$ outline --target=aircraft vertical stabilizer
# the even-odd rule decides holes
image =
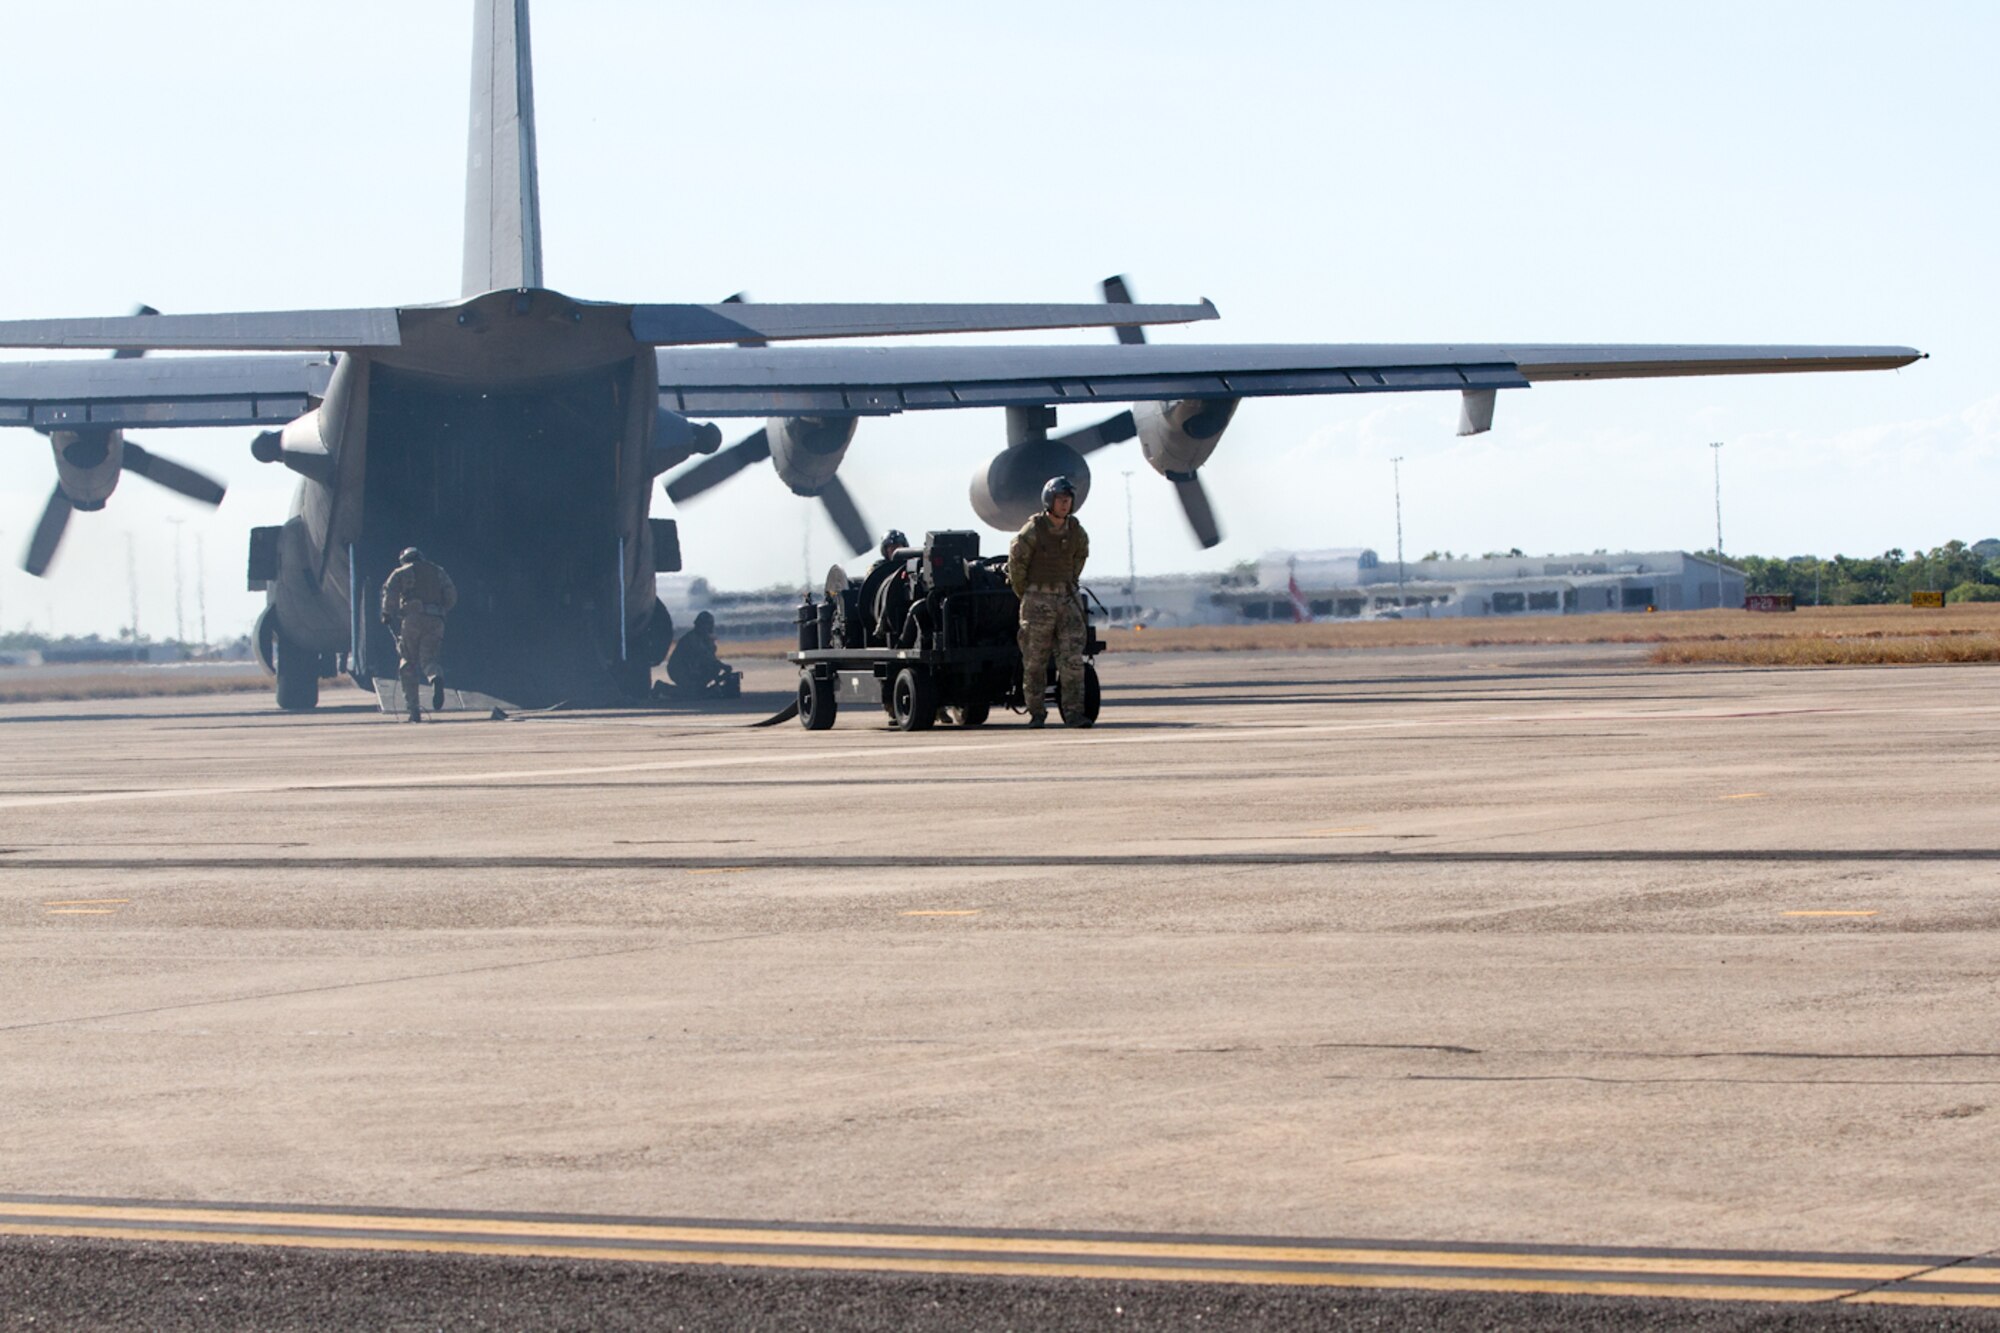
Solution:
[[[492,290],[543,286],[528,10],[528,0],[476,0],[462,294],[469,298]]]

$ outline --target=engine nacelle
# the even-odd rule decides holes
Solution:
[[[1016,531],[1042,509],[1041,493],[1045,484],[1054,477],[1067,476],[1077,490],[1076,505],[1079,510],[1088,497],[1091,481],[1090,470],[1082,455],[1068,445],[1046,438],[1028,440],[1005,449],[972,479],[970,501],[982,522],[1001,531]]]
[[[854,437],[858,421],[856,417],[776,417],[767,420],[766,429],[772,464],[780,477],[795,494],[808,497],[820,494],[833,479]]]
[[[101,510],[117,485],[123,464],[123,437],[119,429],[82,431],[55,430],[49,434],[61,491],[75,509],[89,512]]]
[[[1212,454],[1222,434],[1230,422],[1240,399],[1210,399],[1142,403],[1134,406],[1134,418],[1146,463],[1164,476],[1173,481],[1189,481]]]

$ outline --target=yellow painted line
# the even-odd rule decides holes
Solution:
[[[106,908],[52,908],[45,910],[45,914],[56,915],[106,915],[115,914],[116,909]]]
[[[903,916],[924,917],[966,917],[980,914],[981,909],[931,909],[927,910],[910,910],[902,912]]]
[[[1964,1264],[1932,1269],[1914,1275],[1909,1280],[1919,1282],[1934,1282],[1965,1283],[1991,1285],[2000,1293],[2000,1269],[1989,1265],[1971,1266]]]
[[[1767,793],[1759,792],[1747,792],[1721,796],[1717,799],[1726,800],[1741,800],[1766,798]]]
[[[1989,1308],[2000,1308],[2000,1291],[1989,1293],[1966,1293],[1909,1291],[1868,1292],[1839,1298],[1842,1302],[1936,1307],[1957,1306]]]
[[[1825,909],[1821,910],[1794,910],[1786,911],[1782,914],[1789,917],[1871,917],[1878,914],[1878,909],[1855,910],[1839,909]]]
[[[128,904],[131,900],[127,898],[109,899],[59,900],[48,900],[43,904],[47,907],[94,906],[101,905],[117,905]]]
[[[378,1239],[255,1233],[182,1232],[88,1225],[36,1228],[0,1224],[0,1234],[58,1234],[90,1238],[269,1245],[290,1248],[397,1251],[531,1257],[579,1258],[689,1265],[723,1265],[759,1268],[1051,1277],[1356,1288],[1611,1295],[1804,1303],[1838,1297],[1838,1289],[1748,1285],[1655,1283],[1609,1278],[1605,1280],[1344,1273],[1304,1273],[1255,1269],[1195,1269],[1003,1259],[979,1260],[777,1254],[727,1249],[652,1251],[583,1247],[551,1248],[501,1242]]]
[[[224,1234],[261,1235],[260,1227],[348,1228],[403,1233],[444,1233],[536,1239],[618,1240],[707,1245],[723,1249],[746,1245],[801,1245],[872,1249],[971,1251],[1007,1256],[1047,1254],[1050,1250],[1125,1259],[1190,1259],[1320,1263],[1394,1264],[1450,1267],[1747,1277],[1803,1277],[1874,1282],[1904,1279],[1924,1270],[1912,1264],[1645,1256],[1517,1254],[1442,1250],[1353,1248],[1333,1245],[1266,1246],[1197,1241],[1133,1241],[1061,1236],[1029,1237],[826,1231],[781,1228],[724,1228],[666,1224],[562,1222],[164,1207],[0,1203],[0,1216],[46,1218],[50,1227],[136,1222],[233,1224],[241,1230]],[[396,1248],[402,1241],[381,1239],[377,1245]],[[32,1229],[32,1223],[5,1224]]]

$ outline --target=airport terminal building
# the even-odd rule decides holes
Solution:
[[[1316,620],[1573,614],[1741,607],[1746,589],[1743,571],[1713,559],[1683,552],[1601,552],[1567,555],[1429,559],[1398,566],[1367,549],[1276,552],[1231,573],[1142,577],[1134,585],[1097,578],[1090,584],[1111,612],[1110,623],[1167,626],[1289,621],[1299,616],[1290,591],[1295,579],[1305,617]]]

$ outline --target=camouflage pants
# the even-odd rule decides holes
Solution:
[[[1085,695],[1084,667],[1085,625],[1082,608],[1075,595],[1029,592],[1021,596],[1019,641],[1023,664],[1023,691],[1029,715],[1038,717],[1047,714],[1044,700],[1049,660],[1053,652],[1063,709],[1071,718],[1082,715]]]
[[[399,674],[406,709],[416,709],[419,685],[437,676],[445,623],[441,618],[418,612],[408,612],[403,617],[396,636],[399,656]]]

